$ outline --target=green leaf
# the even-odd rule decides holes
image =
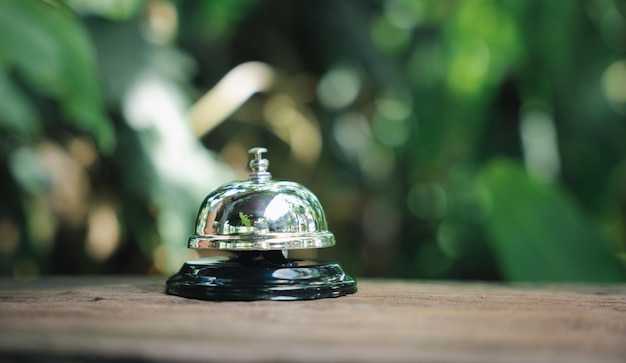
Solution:
[[[611,255],[601,234],[591,220],[563,191],[555,186],[541,183],[529,177],[521,166],[511,161],[503,160],[495,160],[486,165],[480,174],[479,181],[485,192],[485,204],[488,212],[485,226],[491,246],[494,251],[500,267],[506,279],[518,281],[548,281],[601,282],[620,281],[622,276],[617,259]]]
[[[112,124],[104,111],[95,58],[95,52],[82,25],[69,10],[55,2],[9,0],[0,2],[0,64],[9,69],[13,69],[38,93],[58,100],[65,115],[64,121],[73,124],[84,131],[92,134],[103,151],[110,151],[114,146],[114,135]]]
[[[35,108],[30,101],[8,76],[5,71],[0,66],[0,127],[24,137],[32,137],[38,134],[40,130],[39,125],[40,117]]]
[[[239,214],[240,220],[242,225],[246,227],[251,227],[251,223],[249,218],[250,217],[241,212],[239,212]]]

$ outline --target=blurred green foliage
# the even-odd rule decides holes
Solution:
[[[35,97],[45,97],[54,100],[61,110],[59,121],[69,123],[84,132],[92,134],[96,139],[101,149],[106,152],[114,148],[113,127],[105,112],[97,72],[95,56],[85,28],[75,16],[67,9],[36,1],[15,2],[10,1],[0,4],[0,50],[2,86],[3,90],[0,107],[2,113],[0,120],[7,129],[25,137],[32,137],[42,133],[41,126],[44,116],[14,81],[13,74],[31,91],[36,93]]]
[[[64,273],[171,273],[190,255],[185,247],[201,197],[217,185],[245,175],[246,149],[260,144],[268,148],[273,177],[301,182],[316,193],[324,206],[338,246],[318,251],[321,259],[338,259],[347,271],[357,276],[538,281],[612,282],[625,280],[626,251],[626,2],[618,0],[556,1],[531,0],[481,1],[393,0],[346,1],[228,0],[196,1],[150,0],[69,0],[63,1],[11,0],[0,2],[0,274],[19,277]],[[253,87],[263,72],[271,75],[269,85]],[[207,98],[208,111],[188,114]],[[200,132],[198,123],[214,120]]]
[[[481,185],[485,187],[486,199],[491,212],[485,224],[489,239],[502,273],[507,279],[516,280],[549,281],[619,281],[620,271],[616,264],[608,263],[612,258],[596,226],[588,221],[583,212],[562,191],[528,177],[524,170],[510,161],[493,160],[482,170]]]

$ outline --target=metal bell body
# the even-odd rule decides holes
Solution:
[[[188,247],[195,249],[213,249],[237,251],[262,250],[282,250],[330,247],[335,245],[334,235],[329,231],[323,209],[317,197],[309,190],[298,183],[273,180],[267,169],[269,162],[261,157],[261,153],[267,151],[263,147],[249,150],[257,156],[250,163],[251,171],[249,179],[227,184],[216,189],[207,196],[202,203],[196,219],[195,232],[188,240]]]
[[[196,220],[195,233],[189,237],[188,247],[196,249],[222,249],[235,251],[256,250],[297,249],[329,247],[335,245],[335,238],[328,228],[323,209],[314,194],[299,184],[287,181],[265,181],[245,180],[223,186],[210,193],[202,203]]]

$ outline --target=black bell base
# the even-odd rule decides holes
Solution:
[[[315,261],[285,259],[280,251],[269,251],[267,252],[244,252],[235,257],[212,257],[186,262],[181,268],[179,272],[168,279],[166,285],[166,293],[188,298],[217,301],[289,300],[305,300],[338,297],[357,292],[356,281],[345,273],[338,263],[320,263]]]

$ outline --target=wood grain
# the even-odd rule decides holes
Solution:
[[[45,361],[106,361],[111,360],[204,362],[208,361],[361,362],[419,361],[440,362],[518,362],[541,361],[564,362],[626,362],[626,286],[542,286],[469,283],[442,283],[360,280],[358,294],[334,299],[288,302],[211,302],[187,299],[163,294],[165,278],[51,278],[27,282],[0,280],[0,361],[40,360]]]

